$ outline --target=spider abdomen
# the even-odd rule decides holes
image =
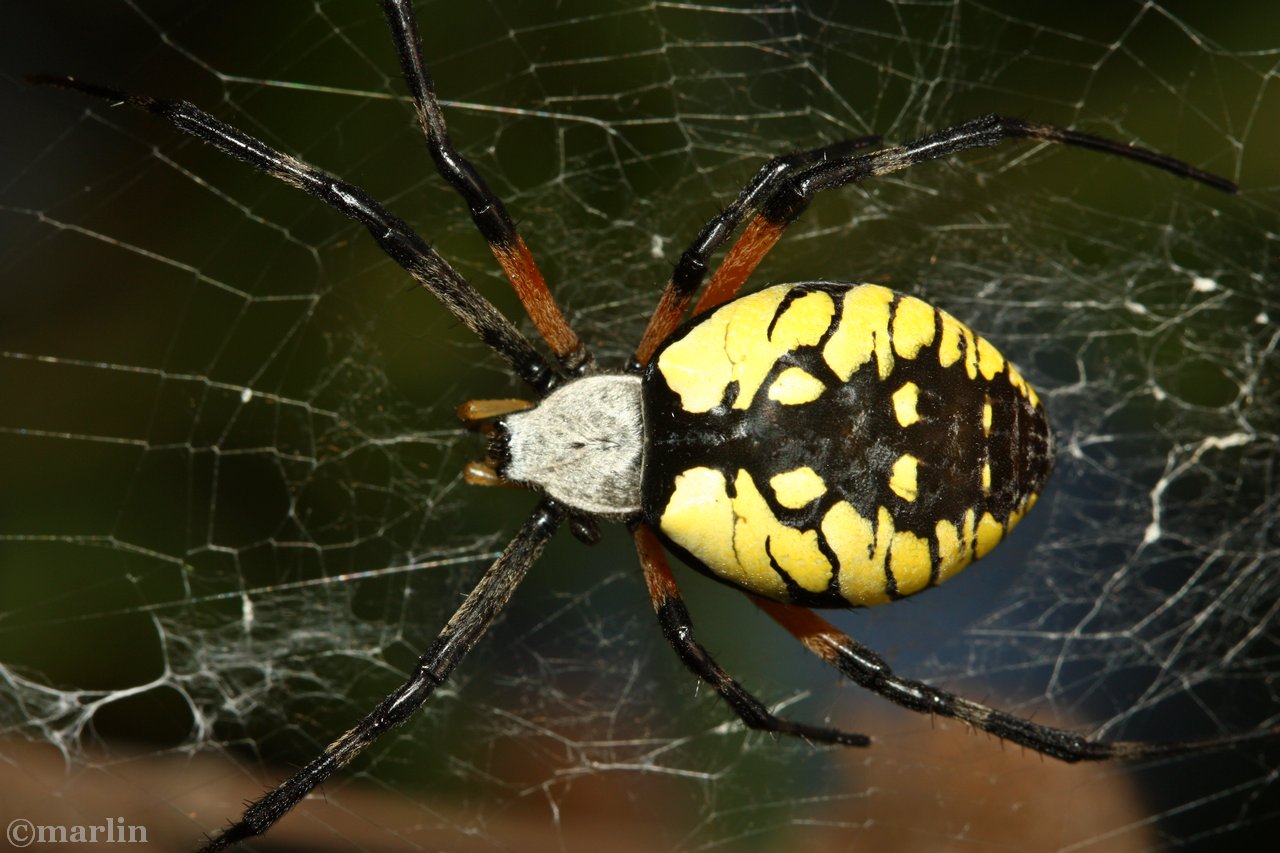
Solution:
[[[644,519],[691,565],[722,581],[780,601],[815,606],[863,606],[884,603],[940,583],[992,549],[1034,503],[1052,467],[1053,441],[1038,395],[996,349],[955,318],[921,301],[878,286],[813,283],[775,286],[725,304],[675,332],[654,355],[644,376],[646,443],[641,489]]]

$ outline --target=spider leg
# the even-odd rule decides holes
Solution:
[[[728,240],[746,215],[758,210],[760,204],[769,197],[784,179],[799,169],[824,160],[847,158],[851,152],[879,143],[882,139],[877,134],[846,140],[806,151],[789,153],[769,160],[743,188],[732,203],[706,223],[678,261],[651,318],[630,365],[634,370],[647,363],[659,344],[669,336],[679,323],[706,274],[710,256]]]
[[[384,252],[411,275],[487,345],[507,361],[515,373],[543,394],[560,379],[554,370],[515,326],[443,259],[406,223],[386,210],[361,189],[283,153],[217,119],[188,102],[161,100],[76,80],[67,76],[33,75],[27,78],[30,83],[70,89],[114,103],[124,104],[154,114],[180,130],[278,180],[313,195],[338,212],[364,225]]]
[[[748,728],[801,737],[815,742],[853,746],[868,746],[871,740],[864,735],[800,723],[776,716],[728,674],[694,638],[692,622],[657,537],[648,526],[640,525],[633,530],[633,536],[640,558],[653,605],[664,634],[686,667],[721,695]]]
[[[484,574],[427,651],[420,658],[412,675],[363,719],[326,748],[321,755],[247,808],[241,819],[212,838],[201,849],[202,853],[219,850],[263,833],[333,773],[343,767],[380,736],[403,723],[419,709],[484,634],[502,610],[563,519],[563,512],[553,502],[545,501],[537,507],[501,555]]]
[[[817,193],[893,172],[973,148],[993,146],[1010,139],[1029,139],[1087,149],[1127,158],[1234,194],[1239,188],[1232,182],[1159,152],[1059,127],[1037,124],[993,114],[933,133],[906,144],[866,154],[824,160],[789,174],[764,202],[718,268],[694,310],[696,315],[731,299],[792,222],[800,216]]]
[[[754,602],[812,652],[858,685],[910,710],[958,719],[976,728],[1066,762],[1157,757],[1225,747],[1280,733],[1280,726],[1241,734],[1167,743],[1129,741],[1095,741],[1069,731],[1040,724],[966,699],[923,683],[896,675],[882,658],[844,633],[809,609],[780,603],[752,595]]]
[[[590,370],[594,363],[592,355],[575,334],[552,296],[538,267],[501,200],[487,185],[472,165],[451,143],[444,118],[424,59],[411,0],[384,0],[384,12],[396,46],[402,71],[413,100],[418,121],[438,172],[466,202],[474,223],[488,244],[536,327],[569,375],[580,375]]]

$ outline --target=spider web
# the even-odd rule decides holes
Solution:
[[[1278,723],[1280,376],[1277,271],[1280,22],[1275,5],[1147,2],[1080,10],[1054,2],[885,2],[772,5],[419,3],[424,42],[456,141],[508,203],[569,316],[606,365],[626,358],[682,246],[768,155],[876,131],[895,141],[993,110],[1142,142],[1239,181],[1238,198],[1089,153],[1010,144],[821,198],[757,274],[755,283],[816,278],[879,281],[926,298],[972,324],[1017,363],[1046,399],[1062,449],[1050,490],[1008,543],[945,587],[894,606],[833,617],[905,673],[1014,711],[1105,738],[1174,739],[1243,732]],[[8,765],[4,817],[73,825],[124,816],[166,847],[188,844],[319,750],[396,684],[533,504],[527,494],[463,487],[459,469],[482,451],[451,414],[462,399],[520,393],[498,363],[352,225],[316,203],[132,112],[21,84],[8,74],[2,213],[0,601],[0,757]],[[726,707],[681,668],[657,631],[625,532],[611,528],[595,549],[560,536],[494,629],[413,724],[385,738],[267,838],[356,849],[819,849],[868,847],[1122,849],[1248,842],[1276,829],[1276,744],[1128,766],[1066,767],[851,690],[733,593],[678,569],[701,639],[750,689],[787,714],[871,733],[871,750],[821,749],[743,731]],[[377,4],[326,2],[47,3],[10,27],[12,71],[51,70],[196,103],[254,135],[363,186],[416,228],[511,317],[520,313],[483,244],[421,149]]]

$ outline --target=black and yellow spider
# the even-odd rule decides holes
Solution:
[[[894,673],[882,659],[806,608],[881,605],[941,583],[993,548],[1036,502],[1052,467],[1054,440],[1037,394],[991,344],[939,308],[879,286],[818,282],[780,285],[737,296],[753,269],[818,193],[967,150],[1018,138],[1064,144],[1121,156],[1233,193],[1234,184],[1167,156],[1082,133],[991,114],[899,146],[867,151],[880,141],[870,136],[768,161],[725,210],[708,222],[680,258],[630,363],[623,370],[602,371],[567,323],[505,207],[451,143],[421,51],[410,0],[384,0],[385,12],[427,145],[438,170],[462,198],[555,360],[549,360],[413,230],[358,188],[282,153],[184,102],[162,101],[60,76],[30,78],[138,108],[300,190],[364,225],[382,249],[507,363],[530,387],[535,400],[475,400],[461,406],[462,420],[490,437],[488,456],[467,468],[468,483],[522,485],[542,496],[537,507],[421,658],[410,678],[304,768],[248,807],[242,818],[206,844],[212,851],[265,832],[310,791],[422,705],[488,629],[555,531],[566,521],[581,539],[593,541],[597,519],[619,520],[630,527],[661,629],[686,666],[718,692],[747,726],[829,744],[867,746],[867,736],[778,718],[724,671],[698,642],[662,546],[697,570],[743,591],[804,645],[851,680],[908,709],[949,717],[1064,761],[1146,757],[1232,744],[1267,732],[1163,744],[1095,741],[975,703]],[[710,259],[745,222],[741,233],[703,290]]]

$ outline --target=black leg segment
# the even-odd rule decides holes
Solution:
[[[263,833],[333,773],[347,764],[377,738],[406,721],[419,709],[485,633],[502,610],[563,519],[563,512],[554,504],[545,500],[532,514],[503,553],[485,573],[428,650],[420,658],[412,676],[351,729],[327,747],[323,753],[283,783],[250,805],[240,820],[212,838],[201,849],[202,853],[219,850]]]
[[[129,93],[63,76],[35,75],[27,79],[32,83],[70,89],[114,103],[124,104],[156,115],[177,129],[192,136],[278,180],[314,196],[338,212],[364,225],[380,247],[444,305],[451,313],[512,366],[513,371],[541,393],[547,391],[559,376],[523,335],[511,323],[402,220],[387,211],[361,189],[287,155],[217,119],[186,101],[167,101]]]
[[[694,637],[692,622],[655,534],[647,527],[640,525],[635,528],[633,535],[641,561],[652,602],[664,635],[686,667],[706,683],[715,689],[749,728],[800,737],[813,742],[862,747],[870,745],[870,739],[864,735],[800,723],[776,716],[727,673]]]
[[[452,144],[431,76],[423,57],[412,0],[383,0],[384,11],[398,55],[403,75],[414,103],[418,122],[437,170],[467,204],[472,219],[504,271],[529,315],[567,373],[576,376],[590,371],[595,363],[593,357],[571,328],[550,292],[538,267],[501,200],[488,186],[474,167]]]
[[[1041,724],[971,701],[921,682],[896,675],[882,658],[808,609],[752,596],[757,605],[814,653],[855,683],[909,710],[957,719],[988,733],[1066,762],[1149,758],[1222,748],[1277,735],[1276,726],[1242,734],[1174,742],[1095,741],[1073,732]]]

